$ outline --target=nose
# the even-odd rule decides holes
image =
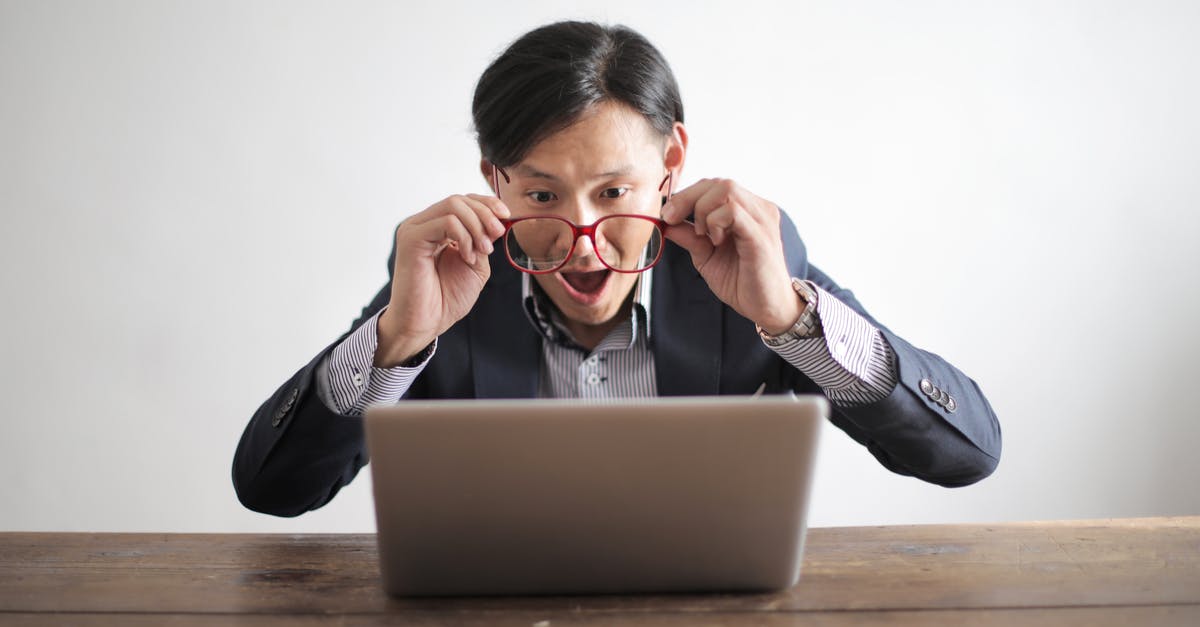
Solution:
[[[592,238],[584,234],[580,234],[575,244],[575,249],[573,255],[580,258],[587,258],[595,255],[595,247]]]
[[[577,201],[565,217],[576,225],[582,227],[587,227],[594,224],[600,217],[599,212],[585,201]],[[592,238],[584,234],[580,234],[576,239],[574,251],[572,255],[576,262],[585,262],[579,265],[587,265],[589,259],[596,256],[595,243]]]

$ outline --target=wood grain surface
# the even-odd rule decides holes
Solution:
[[[643,625],[808,625],[1093,624],[1200,625],[1200,516],[1190,517],[1062,522],[833,528],[810,529],[800,584],[773,594],[741,594],[393,599],[381,592],[374,535],[0,533],[0,623],[39,625],[160,624],[347,625],[390,624],[540,625],[625,623]]]

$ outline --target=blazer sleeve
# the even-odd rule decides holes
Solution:
[[[388,261],[389,279],[343,335],[326,347],[281,385],[253,414],[240,439],[233,458],[232,477],[237,497],[245,507],[258,512],[280,516],[293,517],[325,505],[350,481],[367,462],[362,418],[338,415],[323,403],[314,379],[321,361],[349,335],[389,303],[391,290],[391,276],[395,255],[394,246]]]
[[[848,407],[833,407],[831,422],[867,448],[881,464],[894,472],[948,487],[968,486],[990,475],[998,464],[1001,452],[1001,429],[995,413],[977,383],[936,354],[917,348],[895,334],[869,314],[850,291],[841,287],[822,271],[808,263],[803,245],[795,227],[785,212],[781,212],[781,232],[788,263],[794,276],[811,280],[863,316],[880,330],[895,354],[898,382],[889,395],[878,402]],[[955,400],[954,412],[921,389],[923,382],[947,393]]]

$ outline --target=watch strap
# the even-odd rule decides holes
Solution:
[[[809,281],[800,280],[794,277],[790,280],[792,287],[805,303],[805,309],[791,328],[781,334],[773,336],[765,332],[761,327],[756,324],[756,328],[761,338],[768,346],[777,347],[798,339],[807,339],[821,336],[823,332],[817,312],[818,294],[816,286]]]

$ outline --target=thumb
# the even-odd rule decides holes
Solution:
[[[663,233],[665,237],[689,252],[694,263],[697,267],[712,255],[714,248],[711,240],[705,235],[697,235],[692,224],[685,222],[679,224],[667,226]]]

